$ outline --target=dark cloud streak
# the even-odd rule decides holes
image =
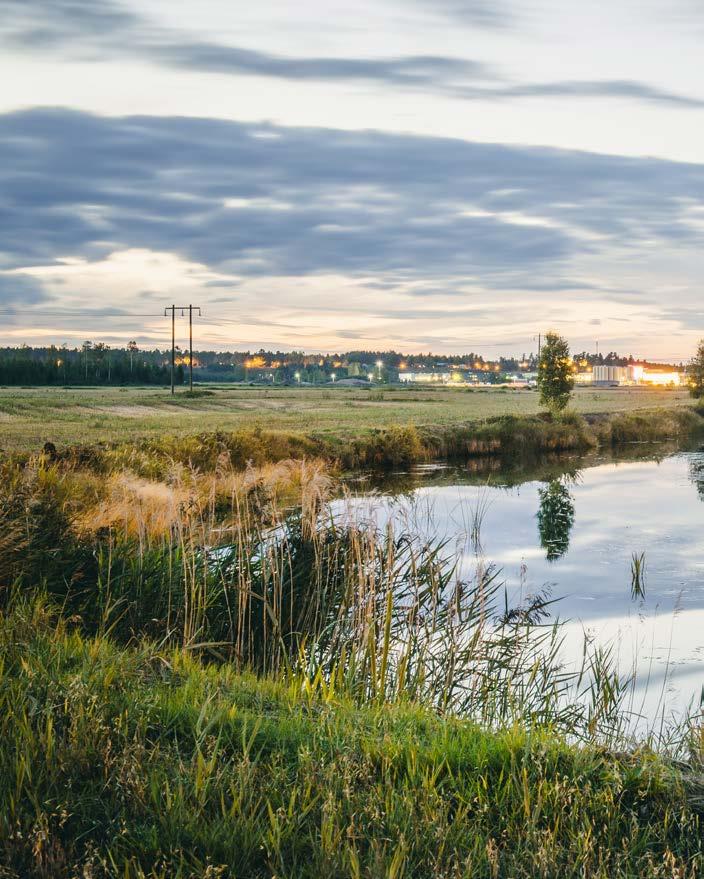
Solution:
[[[412,0],[415,4],[433,15],[441,15],[461,24],[494,30],[499,30],[512,27],[515,23],[515,17],[514,12],[504,0]]]
[[[501,101],[537,98],[607,98],[653,103],[683,109],[703,109],[704,100],[628,80],[562,81],[543,83],[514,83],[501,79],[492,67],[477,60],[429,55],[383,58],[289,57],[227,44],[189,39],[180,31],[156,25],[110,0],[31,0],[0,0],[0,41],[30,50],[51,51],[81,59],[133,58],[174,69],[231,75],[261,76],[300,82],[375,83],[388,87],[411,89],[463,100]],[[481,0],[444,0],[438,4],[416,0],[421,6],[485,27],[505,26],[512,18],[507,8]]]
[[[433,56],[415,56],[376,59],[310,58],[297,59],[212,43],[187,42],[149,46],[149,57],[169,66],[212,73],[255,75],[302,81],[377,81],[392,85],[440,88],[445,79],[455,77],[489,78],[493,75],[485,66],[474,61]]]

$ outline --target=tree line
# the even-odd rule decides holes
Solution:
[[[170,382],[170,354],[156,350],[141,352],[134,342],[123,348],[112,348],[102,343],[85,342],[80,348],[73,348],[52,346],[41,348],[22,347],[16,348],[8,347],[0,348],[0,384],[9,386],[36,385],[60,385],[65,386],[88,385],[124,385],[129,384],[164,385]],[[184,379],[184,366],[180,363],[176,369],[176,379],[180,384]]]

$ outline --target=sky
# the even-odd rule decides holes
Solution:
[[[164,306],[193,303],[203,309],[195,331],[196,348],[337,351],[356,349],[521,354],[536,350],[536,335],[552,328],[567,337],[573,350],[610,350],[663,360],[686,360],[704,332],[704,78],[700,75],[704,14],[700,0],[264,0],[0,0],[0,161],[0,344],[79,344],[86,338],[118,346],[133,338],[142,347],[166,347],[170,336]]]

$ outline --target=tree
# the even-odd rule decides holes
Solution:
[[[88,375],[89,353],[92,348],[92,341],[87,340],[83,343],[82,350],[84,354],[85,362],[84,364],[85,368],[85,378],[86,384],[88,381]]]
[[[540,395],[540,402],[556,413],[561,412],[567,406],[574,385],[573,366],[567,341],[556,333],[548,332],[541,353],[538,371],[538,383]]]
[[[133,371],[133,359],[134,353],[138,351],[138,347],[137,342],[133,340],[128,342],[128,347],[130,367],[130,375]]]
[[[697,352],[688,365],[688,378],[691,396],[695,398],[700,398],[704,397],[704,338],[698,344]]]

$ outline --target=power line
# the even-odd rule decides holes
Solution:
[[[163,315],[156,313],[145,313],[118,311],[114,311],[75,309],[22,309],[0,308],[0,314],[5,315],[23,315],[72,316],[99,317],[162,317]]]

